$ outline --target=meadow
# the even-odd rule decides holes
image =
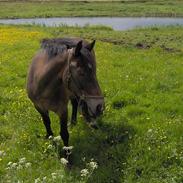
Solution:
[[[126,16],[133,17],[140,16],[173,17],[183,17],[183,0],[153,0],[154,1],[146,0],[134,0],[114,1],[116,2],[108,1],[103,2],[101,1],[72,1],[68,2],[64,1],[54,1],[50,0],[46,1],[39,0],[41,1],[20,1],[22,0],[16,1],[9,0],[5,1],[0,1],[0,18],[20,18],[43,17],[49,17],[78,16],[117,16],[121,17]]]
[[[127,31],[114,31],[110,28],[98,26],[81,28],[77,27],[66,27],[50,28],[35,26],[6,26],[0,25],[0,69],[1,73],[0,84],[0,183],[23,182],[27,183],[50,182],[82,183],[86,182],[107,183],[183,183],[183,82],[182,78],[183,68],[183,27],[177,26],[144,28]],[[83,37],[89,40],[96,39],[97,76],[105,97],[106,107],[103,117],[98,120],[99,130],[92,129],[83,121],[82,116],[78,116],[78,123],[74,128],[69,127],[70,135],[70,145],[74,146],[72,155],[73,163],[71,170],[67,169],[61,162],[58,155],[63,143],[44,139],[45,130],[40,117],[27,97],[25,88],[27,71],[33,56],[40,47],[40,39],[47,37],[65,37],[68,36],[76,36]],[[57,117],[51,112],[52,125],[55,135],[59,135],[59,123]],[[96,162],[98,166],[92,169],[91,162]],[[81,175],[83,169],[90,172]]]

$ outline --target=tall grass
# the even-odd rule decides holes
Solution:
[[[183,179],[183,135],[182,120],[183,112],[182,103],[183,99],[182,60],[183,53],[182,48],[183,27],[171,27],[142,29],[124,32],[116,32],[108,29],[82,28],[52,28],[28,26],[0,26],[0,68],[1,72],[0,85],[0,182],[91,182],[106,183],[110,182],[143,183],[174,182],[181,183]],[[27,70],[33,56],[39,48],[40,39],[47,37],[57,36],[80,36],[98,40],[95,48],[97,60],[97,71],[98,79],[105,96],[106,109],[102,118],[98,120],[99,130],[90,129],[79,115],[78,124],[73,128],[69,128],[70,134],[70,145],[74,146],[72,157],[74,163],[70,171],[61,164],[57,151],[64,145],[54,146],[53,141],[44,139],[45,130],[40,117],[27,97],[25,89]],[[90,162],[96,162],[98,166],[89,177],[83,177],[83,169],[89,169]],[[59,135],[59,123],[55,115],[51,112],[52,125],[55,135]],[[149,47],[144,46],[147,43]]]

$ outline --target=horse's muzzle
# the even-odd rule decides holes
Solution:
[[[97,99],[88,99],[85,101],[87,105],[88,111],[88,112],[90,116],[95,118],[98,117],[103,114],[104,108],[104,100],[103,98],[99,98]]]

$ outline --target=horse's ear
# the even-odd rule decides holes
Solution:
[[[94,40],[85,47],[90,51],[92,50],[95,44],[95,40]]]
[[[79,56],[80,55],[80,51],[82,47],[82,40],[78,42],[75,49],[75,56]]]

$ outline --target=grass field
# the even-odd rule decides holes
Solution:
[[[17,182],[33,183],[38,182],[55,182],[78,183],[85,182],[108,183],[183,183],[183,178],[183,76],[183,27],[174,27],[139,29],[123,32],[114,31],[109,28],[101,27],[69,28],[70,27],[51,28],[27,26],[0,26],[0,69],[1,73],[0,82],[0,183]],[[89,39],[97,38],[96,49],[98,79],[105,96],[106,108],[103,118],[99,119],[99,130],[91,130],[84,122],[81,117],[78,117],[78,124],[73,128],[69,128],[70,134],[70,145],[74,145],[73,154],[73,166],[71,170],[64,168],[58,157],[58,150],[62,147],[62,143],[53,146],[52,140],[44,140],[45,131],[40,117],[27,97],[25,89],[27,70],[33,56],[38,49],[40,40],[45,37],[55,37],[57,36],[80,36]],[[59,125],[57,117],[51,112],[52,124],[55,135],[59,135]],[[97,162],[98,168],[92,172],[88,166],[91,161]],[[88,167],[91,174],[82,178],[80,171]]]
[[[170,0],[162,0],[156,1],[158,0],[151,1],[147,0],[139,1],[140,0],[135,1],[127,0],[128,1],[114,2],[93,2],[89,1],[79,2],[70,2],[48,1],[49,2],[41,1],[33,2],[29,1],[3,2],[0,1],[0,18],[19,18],[42,17],[52,17],[75,16],[131,16],[129,17],[138,16],[156,16],[175,17],[179,17],[183,16],[183,0],[177,0],[174,1]]]

